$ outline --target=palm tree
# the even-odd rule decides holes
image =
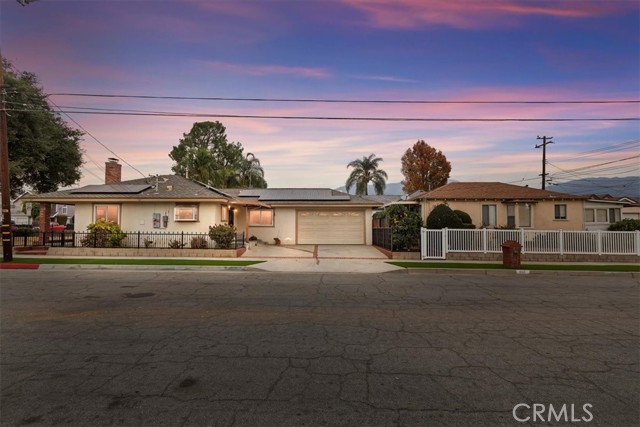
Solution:
[[[267,185],[264,179],[264,171],[260,164],[260,160],[252,153],[247,153],[244,159],[243,159],[237,172],[239,181],[241,186],[252,188],[266,188]]]
[[[387,173],[383,169],[378,169],[378,165],[383,159],[375,156],[375,154],[372,154],[367,157],[363,156],[363,158],[352,161],[346,166],[353,168],[346,182],[346,190],[348,194],[351,187],[355,185],[356,195],[368,195],[368,184],[372,182],[377,195],[382,195],[386,186]]]

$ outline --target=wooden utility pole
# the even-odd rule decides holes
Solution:
[[[2,237],[3,261],[8,262],[13,261],[13,253],[11,235],[11,212],[9,167],[8,138],[8,133],[5,102],[4,97],[5,90],[4,83],[4,66],[2,56],[0,53],[0,172],[0,182],[2,215]]]
[[[537,137],[538,140],[543,140],[543,143],[534,147],[538,148],[542,147],[543,151],[542,164],[542,185],[541,187],[543,191],[546,187],[546,176],[548,175],[546,172],[546,145],[553,143],[554,142],[550,140],[554,137],[538,136]]]

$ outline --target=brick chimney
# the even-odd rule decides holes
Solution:
[[[118,163],[118,159],[114,158],[108,158],[108,160],[105,164],[105,184],[117,184],[121,182],[121,173],[122,165]]]

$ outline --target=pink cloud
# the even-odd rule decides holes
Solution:
[[[295,66],[275,65],[268,64],[262,65],[254,65],[230,63],[219,61],[207,61],[206,63],[210,68],[227,72],[244,74],[257,76],[274,75],[291,75],[300,77],[315,78],[328,78],[333,75],[325,68],[299,67]]]
[[[411,29],[427,25],[441,25],[465,29],[470,29],[511,26],[517,24],[518,18],[528,15],[539,15],[569,18],[583,18],[607,14],[616,8],[622,7],[619,2],[601,2],[585,1],[559,2],[538,2],[534,3],[512,0],[477,1],[423,0],[343,0],[344,3],[365,13],[368,25],[381,28]]]

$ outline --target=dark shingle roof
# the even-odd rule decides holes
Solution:
[[[175,175],[161,175],[157,177],[143,178],[125,181],[118,184],[91,185],[74,189],[60,191],[30,196],[29,199],[36,201],[76,200],[95,199],[108,199],[163,200],[198,199],[207,200],[230,199],[230,197],[212,188],[191,180]]]

